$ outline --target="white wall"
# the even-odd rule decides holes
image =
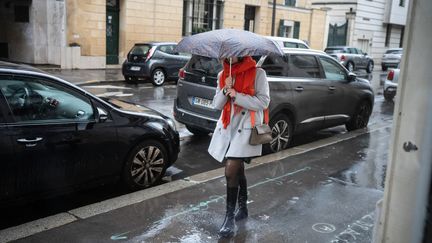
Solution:
[[[388,23],[405,26],[406,23],[409,0],[405,0],[405,5],[403,6],[399,6],[399,4],[400,0],[388,0],[387,3],[385,13],[385,23]]]

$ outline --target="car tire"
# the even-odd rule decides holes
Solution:
[[[364,100],[358,105],[354,114],[351,118],[345,125],[347,130],[350,131],[356,130],[358,129],[367,127],[371,113],[371,106],[368,101]]]
[[[267,154],[268,153],[273,153],[278,152],[287,148],[292,140],[293,130],[293,123],[287,115],[283,114],[278,114],[270,120],[270,126],[272,130],[272,135],[273,139],[270,143],[263,146],[263,152]]]
[[[186,125],[187,130],[196,136],[206,136],[210,133],[209,132],[203,129],[198,128]]]
[[[388,68],[384,65],[381,65],[382,69],[382,71],[387,71]]]
[[[352,62],[348,62],[346,65],[346,69],[347,68],[349,72],[353,72],[354,70],[354,64]]]
[[[373,62],[371,61],[370,60],[366,68],[366,72],[368,73],[372,73],[374,66]]]
[[[136,84],[138,80],[136,77],[126,76],[124,76],[126,84],[127,83],[132,83]]]
[[[164,146],[159,142],[155,140],[147,140],[140,143],[133,148],[129,154],[123,170],[123,180],[128,189],[132,190],[143,189],[154,185],[160,182],[166,171],[168,162],[168,155]]]
[[[387,93],[389,92],[384,91],[383,94],[384,97],[386,101],[389,101],[387,102],[393,101],[393,99],[395,95],[393,94]]]
[[[166,79],[166,75],[163,69],[159,68],[156,68],[152,73],[151,79],[154,86],[161,86],[165,83]]]

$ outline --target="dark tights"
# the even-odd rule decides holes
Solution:
[[[234,187],[238,187],[240,182],[240,186],[244,181],[245,183],[246,179],[244,171],[244,163],[242,160],[236,159],[227,159],[225,167],[225,176],[226,178],[227,186],[231,188]]]

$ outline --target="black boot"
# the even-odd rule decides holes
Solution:
[[[238,204],[238,208],[235,213],[235,221],[239,221],[248,217],[247,200],[247,183],[246,178],[243,178],[239,180],[239,187]]]
[[[238,193],[238,187],[227,187],[226,211],[226,216],[223,224],[220,229],[219,234],[222,237],[229,237],[233,236],[235,227],[234,218],[234,214]]]

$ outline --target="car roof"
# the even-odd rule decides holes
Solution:
[[[299,39],[292,38],[282,37],[268,36],[264,36],[267,38],[278,41],[285,41],[299,43],[308,45],[305,42]]]
[[[403,48],[389,48],[386,50],[403,50]]]
[[[292,48],[282,48],[283,52],[286,54],[318,54],[327,55],[326,53],[320,50],[310,49]]]
[[[26,64],[21,64],[9,62],[3,61],[0,60],[0,69],[18,70],[29,71],[42,73],[46,73],[45,72],[41,70]]]
[[[329,46],[327,47],[326,48],[326,49],[333,48],[355,48],[357,47],[345,46]]]
[[[152,45],[156,46],[163,45],[177,45],[177,43],[175,42],[143,42],[141,43],[136,43],[133,45]]]

